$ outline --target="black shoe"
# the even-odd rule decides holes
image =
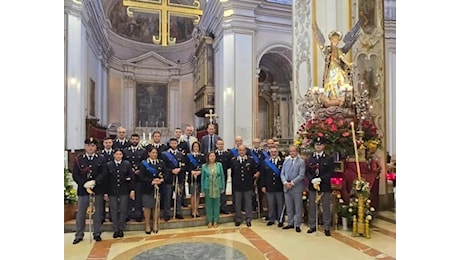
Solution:
[[[177,214],[175,217],[178,219],[183,219],[185,218],[181,215]]]
[[[151,234],[151,231],[145,231],[146,234]]]
[[[285,230],[294,228],[294,226],[288,225],[289,226],[285,226],[281,229],[285,229]]]
[[[283,223],[279,223],[278,226],[279,228],[283,227],[284,224]]]
[[[316,228],[311,228],[310,229],[309,228],[307,232],[308,234],[316,232]]]
[[[94,240],[98,242],[100,242],[102,240],[101,237],[102,236],[94,236]]]
[[[298,233],[302,232],[301,231],[300,227],[295,227],[296,232]]]
[[[223,214],[229,214],[229,212],[225,210],[221,210],[220,213]]]
[[[331,236],[330,230],[326,230],[324,231],[326,236]]]
[[[269,221],[269,223],[268,221],[266,225],[269,226],[276,224],[275,223],[271,221]]]
[[[124,235],[123,231],[119,231],[118,236],[119,237],[121,238],[125,236]]]
[[[250,221],[246,222],[247,227],[251,227],[252,226]]]
[[[169,215],[168,217],[165,217],[164,220],[166,222],[168,222],[170,219]]]
[[[119,237],[119,232],[118,231],[113,233],[113,238],[115,238]]]
[[[199,215],[197,212],[196,217],[200,217],[200,213]]]
[[[75,238],[72,244],[76,244],[82,241],[84,239],[80,238]]]
[[[241,224],[241,222],[235,222],[235,226],[240,226]]]

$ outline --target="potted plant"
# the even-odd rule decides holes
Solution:
[[[69,170],[65,168],[64,171],[64,222],[75,218],[75,214],[77,206],[76,201],[77,203],[77,193],[72,183],[73,182],[70,171]]]

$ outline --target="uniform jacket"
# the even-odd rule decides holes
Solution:
[[[267,192],[283,192],[283,183],[282,183],[280,175],[278,176],[268,165],[267,163],[264,159],[261,164],[260,171],[260,185],[261,187],[265,187]],[[281,157],[277,157],[275,162],[277,163],[275,165],[279,170],[281,172],[284,161]]]
[[[153,196],[154,192],[154,185],[151,184],[154,178],[155,179],[164,179],[165,177],[166,176],[171,174],[171,169],[166,168],[166,164],[165,163],[162,159],[158,159],[154,160],[147,159],[140,163],[140,175],[139,173],[140,180],[142,184],[142,193],[144,194],[148,194]],[[144,161],[146,162],[153,168],[157,171],[156,175],[149,171],[143,163]],[[160,186],[163,185],[162,183]]]
[[[254,189],[254,180],[253,176],[257,171],[257,165],[253,158],[249,156],[245,156],[244,160],[241,163],[239,160],[239,156],[231,158],[231,166],[233,190],[236,191],[249,191]]]
[[[126,195],[130,193],[130,191],[134,190],[133,180],[134,178],[134,173],[131,164],[126,160],[122,160],[120,165],[117,166],[115,162],[111,161],[107,163],[107,193],[109,196],[120,195]]]
[[[321,178],[320,188],[320,192],[331,192],[332,190],[330,180],[334,172],[334,160],[332,156],[328,156],[323,152],[322,156],[316,157],[314,154],[308,159],[306,173],[308,182],[309,190],[311,191],[315,191],[311,180],[317,177]],[[316,173],[316,169],[320,170],[318,174]]]
[[[73,167],[72,176],[74,180],[78,185],[77,194],[79,196],[89,195],[83,185],[88,181],[92,180],[96,180],[96,185],[93,190],[97,195],[101,195],[105,193],[106,187],[107,165],[106,160],[103,155],[95,153],[91,161],[86,154],[82,154],[76,157],[76,160]]]

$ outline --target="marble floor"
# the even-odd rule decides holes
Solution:
[[[251,260],[264,259],[316,259],[335,260],[354,259],[358,260],[375,259],[396,259],[396,224],[380,219],[373,219],[370,239],[361,236],[351,237],[351,231],[337,230],[332,230],[331,237],[326,237],[323,232],[308,234],[306,232],[308,228],[304,225],[301,226],[302,232],[297,234],[293,229],[283,230],[275,225],[268,227],[263,220],[254,219],[250,228],[243,225],[235,227],[233,223],[221,224],[218,228],[198,227],[162,230],[157,234],[148,235],[140,231],[125,232],[124,238],[113,239],[111,232],[103,232],[101,242],[89,242],[89,233],[85,233],[85,240],[73,246],[74,233],[64,233],[64,255],[66,260],[79,260],[86,259],[90,260],[111,259],[115,260],[134,259],[138,260],[151,259],[245,259]]]

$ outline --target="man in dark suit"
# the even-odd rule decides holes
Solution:
[[[103,147],[104,147],[101,153],[106,158],[107,162],[113,161],[113,154],[115,151],[113,148],[113,142],[112,138],[108,137],[105,137],[103,141]]]
[[[78,211],[76,219],[76,232],[73,244],[77,244],[83,240],[86,223],[86,214],[90,199],[90,193],[94,193],[94,206],[93,237],[97,242],[101,241],[102,209],[103,211],[104,201],[103,196],[106,190],[107,174],[106,160],[103,155],[96,153],[97,141],[91,137],[85,141],[85,153],[80,155],[75,158],[75,162],[72,173],[72,177],[78,186],[77,192],[78,200]]]
[[[177,149],[185,155],[187,154],[188,148],[188,143],[181,139],[182,134],[182,130],[180,127],[176,127],[174,131],[174,139],[175,137],[178,141],[178,145]],[[167,144],[168,147],[170,147],[169,142]]]
[[[324,230],[326,236],[330,236],[331,214],[330,201],[331,203],[331,194],[332,190],[330,180],[334,172],[334,160],[332,156],[326,155],[324,151],[326,142],[325,138],[318,137],[313,140],[315,151],[308,161],[306,175],[309,182],[309,209],[308,216],[310,229],[306,233],[314,233],[317,229],[316,225],[317,203],[316,205],[317,196],[320,196],[320,200],[323,210],[322,214]]]
[[[224,191],[226,191],[227,187],[228,169],[230,168],[230,164],[232,156],[232,154],[228,151],[224,149],[224,141],[222,140],[218,140],[217,139],[216,144],[217,149],[215,151],[216,157],[216,161],[221,163],[223,167],[224,175]],[[227,208],[226,199],[226,192],[222,193],[221,194],[220,213],[225,214],[229,214],[229,212]]]
[[[215,134],[215,125],[211,124],[209,124],[207,130],[208,134],[202,137],[200,144],[201,149],[201,153],[205,154],[205,155],[211,151],[214,151],[216,147],[216,142],[217,140],[221,140],[222,138],[216,135]]]

